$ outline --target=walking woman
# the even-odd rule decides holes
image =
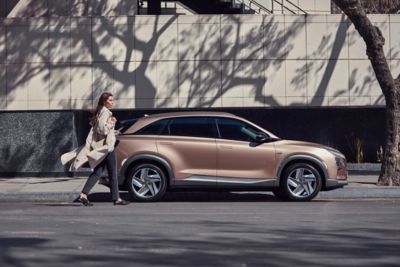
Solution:
[[[81,192],[80,196],[75,200],[86,206],[91,206],[93,205],[88,199],[89,192],[98,181],[100,179],[105,168],[107,168],[109,179],[110,177],[110,191],[114,205],[126,205],[130,203],[120,198],[119,193],[116,164],[116,155],[114,149],[116,139],[115,135],[120,134],[114,128],[117,121],[110,110],[114,104],[113,95],[105,91],[100,97],[98,103],[93,115],[90,120],[92,127],[86,141],[85,145],[70,152],[65,154],[61,158],[63,164],[75,158],[71,169],[79,169],[85,162],[89,161],[90,166],[94,169],[88,178]]]

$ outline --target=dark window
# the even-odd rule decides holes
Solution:
[[[197,137],[214,138],[216,137],[216,130],[215,123],[214,119],[209,118],[205,117],[185,117],[181,118],[176,118],[171,120],[168,126],[168,135]]]
[[[243,141],[254,142],[257,134],[262,134],[267,135],[256,128],[242,121],[233,119],[223,118],[218,118],[217,121],[220,137],[223,139]]]
[[[136,135],[159,135],[166,125],[167,125],[168,121],[169,120],[165,119],[163,120],[159,120],[150,124],[139,130],[134,134]]]

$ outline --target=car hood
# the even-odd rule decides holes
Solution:
[[[328,150],[329,151],[337,153],[342,155],[342,153],[336,149],[333,148],[328,146],[323,145],[316,143],[308,142],[304,141],[290,140],[281,140],[282,144],[290,146],[299,146],[314,147]]]

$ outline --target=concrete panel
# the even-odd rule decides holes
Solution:
[[[222,107],[243,107],[244,104],[243,99],[242,97],[224,97],[223,95],[222,100]]]
[[[113,75],[114,79],[113,90],[115,98],[122,99],[133,99],[137,97],[136,92],[137,89],[136,84],[136,75],[143,75],[145,70],[146,62],[142,62],[142,65],[139,66],[138,69],[135,69],[135,62],[117,62],[113,64]]]
[[[28,102],[35,101],[47,102],[47,107],[48,109],[49,97],[49,70],[46,64],[40,63],[32,63],[27,65],[28,69],[29,77],[27,77],[28,97]],[[28,105],[29,108],[29,102]]]
[[[49,74],[50,78],[49,83],[49,95],[50,101],[57,100],[71,100],[71,89],[70,85],[71,79],[70,67],[69,63],[65,64],[57,64],[57,66],[49,66]]]
[[[217,99],[221,97],[221,61],[180,61],[179,64],[179,97],[187,97],[191,98],[202,97],[211,97]],[[210,107],[212,104],[210,102]]]
[[[286,39],[285,47],[287,55],[287,59],[306,59],[306,24],[303,16],[293,16],[287,15],[289,16],[285,16],[285,41]]]
[[[97,107],[97,99],[93,104],[92,100],[85,100],[75,99],[71,99],[71,109],[80,110],[90,110],[95,108],[96,105]]]
[[[264,42],[263,40],[264,48],[264,59],[283,59],[287,56],[287,51],[285,48],[286,39],[285,31],[284,16],[279,16],[273,15],[275,16],[266,16],[263,27],[264,31]]]
[[[311,12],[315,12],[316,11],[315,6],[315,1],[313,0],[298,0],[297,3],[298,7],[299,7],[309,13]]]
[[[374,106],[385,106],[385,99],[383,94],[379,96],[371,96],[371,105]]]
[[[329,97],[329,106],[350,106],[350,97]]]
[[[208,107],[222,107],[222,98],[208,97],[179,97],[179,107],[182,108],[189,108]]]
[[[114,87],[114,73],[113,71],[109,72],[106,71],[108,70],[110,63],[108,62],[106,63],[93,63],[93,70],[92,68],[93,76],[93,98],[94,100],[98,99],[103,92],[109,92],[113,94],[115,94]]]
[[[265,83],[265,66],[264,61],[256,60],[252,61],[222,61],[222,96],[227,98],[232,97],[236,98],[238,97],[242,98],[247,97],[247,98],[258,97],[263,97],[263,91]]]
[[[286,97],[286,60],[267,60],[265,63],[265,80],[266,80],[264,88],[264,96],[269,97]]]
[[[48,110],[50,106],[49,103],[49,101],[44,101],[30,100],[28,103],[28,110]]]
[[[103,1],[105,0],[88,0],[89,6],[89,15],[92,16],[131,16],[136,14],[137,4],[137,0],[109,0]]]
[[[248,107],[264,107],[265,105],[265,98],[263,97],[247,97],[243,98],[243,106]]]
[[[328,43],[327,40],[331,37],[327,35],[327,25],[326,21],[324,22],[312,23],[306,23],[307,37],[307,59],[327,59],[327,47]],[[322,17],[326,20],[325,16],[320,16]]]
[[[349,28],[348,34],[349,38],[349,58],[352,59],[368,59],[367,55],[366,54],[366,47],[365,43],[355,28],[353,24],[351,24]]]
[[[400,18],[399,18],[399,21],[395,20],[397,22],[392,22],[390,26],[390,58],[393,59],[400,59],[400,45],[399,47],[400,41]],[[400,17],[400,16],[399,15],[397,16],[390,16],[390,19],[393,20],[395,19],[393,18],[397,18]],[[386,42],[387,44],[387,39]]]
[[[136,102],[135,99],[118,99],[114,98],[114,109],[129,109],[136,108],[135,103]],[[96,104],[95,102],[94,104]]]
[[[222,58],[227,59],[243,59],[247,60],[258,59],[263,59],[263,49],[264,33],[262,16],[255,16],[256,19],[251,20],[246,18],[246,16],[222,16],[221,33],[221,46],[225,49],[222,49]]]
[[[310,96],[310,94],[307,98],[307,100],[308,106],[317,107],[325,106],[329,106],[329,99],[328,97],[314,96]]]
[[[6,65],[4,64],[0,64],[0,110],[5,110],[7,106],[7,97],[6,80]]]
[[[8,104],[15,101],[23,101],[28,102],[28,88],[27,81],[30,76],[28,64],[8,64],[6,66],[7,76],[6,80],[7,94],[7,100]],[[27,102],[26,105],[27,107]]]
[[[301,60],[287,60],[286,63],[286,97],[306,97],[307,93],[307,65],[305,61]],[[306,101],[303,102],[306,103]]]
[[[349,83],[348,60],[308,60],[307,85],[307,93],[309,97],[327,97],[325,96],[334,97],[349,97]]]
[[[4,25],[3,24],[3,20],[0,19],[0,64],[1,64],[5,63],[6,59],[6,30]]]
[[[319,13],[325,13],[330,14],[331,12],[331,0],[315,0],[315,11]]]
[[[279,107],[286,106],[286,97],[278,97],[272,96],[268,96],[264,98],[266,108],[267,107]]]
[[[9,13],[8,16],[9,18],[20,17],[40,17],[47,16],[48,14],[48,8],[47,1],[49,0],[19,0]]]
[[[128,24],[128,20],[115,22],[115,24],[113,20],[108,20],[108,18],[103,18],[99,19],[93,19],[93,34],[92,52],[93,50],[94,61],[100,62],[111,61],[117,61],[134,60],[133,54],[134,52],[134,39],[132,35],[133,28],[132,24]],[[127,24],[119,24],[122,22]],[[131,54],[127,55],[128,51]]]
[[[381,95],[381,90],[379,85],[376,79],[376,77],[369,60],[350,60],[349,63],[350,85],[350,97],[354,98],[355,97],[362,97],[377,96]]]
[[[158,98],[154,99],[154,103],[156,108],[179,108],[179,98],[177,97],[172,97],[168,98]]]
[[[71,37],[70,18],[50,18],[49,33],[49,58],[50,62],[55,63],[65,63],[71,61]]]
[[[39,19],[31,18],[29,19],[6,19],[7,29],[7,61],[10,63],[41,62],[48,62],[48,19]]]
[[[391,60],[390,63],[391,72],[394,79],[395,78],[400,77],[400,60]]]
[[[49,107],[50,110],[67,110],[72,109],[71,105],[71,101],[70,99],[66,100],[63,99],[59,100],[50,100]]]
[[[372,98],[363,96],[364,97],[350,97],[350,105],[353,106],[367,106],[371,105],[371,99]]]
[[[146,70],[144,75],[139,75],[138,72],[136,76],[137,92],[136,97],[141,99],[143,98],[160,99],[164,99],[178,97],[178,65],[176,61],[161,61],[157,62],[153,62],[141,63],[146,64],[145,68]]]
[[[71,100],[85,100],[92,101],[92,65],[87,63],[77,64],[79,63],[71,63]],[[72,102],[74,109],[78,106],[85,106],[88,104],[83,104],[79,102]]]
[[[286,97],[286,106],[307,106],[307,97],[305,96],[300,96],[296,97]]]
[[[21,110],[25,111],[28,110],[28,101],[11,100],[7,100],[7,110],[13,111],[16,110]]]
[[[70,16],[71,14],[71,7],[73,0],[48,0],[48,12],[49,16],[54,17],[66,16]]]
[[[326,43],[327,51],[327,59],[349,59],[349,41],[348,32],[350,24],[345,20],[343,22],[331,22],[327,23]]]
[[[69,0],[72,2],[70,3],[71,9],[71,16],[73,17],[86,16],[88,15],[89,5],[88,0]]]
[[[93,58],[93,54],[98,53],[98,51],[94,50],[92,52],[92,39],[91,22],[91,18],[71,18],[71,62],[92,62]]]
[[[179,38],[178,43],[178,51],[180,60],[217,60],[221,58],[220,35],[221,24],[207,24],[194,23],[190,24],[178,24],[178,34]],[[222,49],[226,49],[223,46]]]

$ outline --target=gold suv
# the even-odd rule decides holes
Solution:
[[[119,142],[116,148],[119,177],[119,184],[126,187],[134,199],[141,201],[155,201],[160,199],[168,189],[219,189],[235,191],[242,190],[272,191],[277,197],[287,200],[306,201],[313,199],[321,190],[330,190],[347,185],[347,173],[345,156],[337,150],[318,144],[299,141],[283,140],[266,130],[247,120],[229,113],[217,112],[180,112],[150,115],[137,119],[132,126],[127,122],[118,138]]]

